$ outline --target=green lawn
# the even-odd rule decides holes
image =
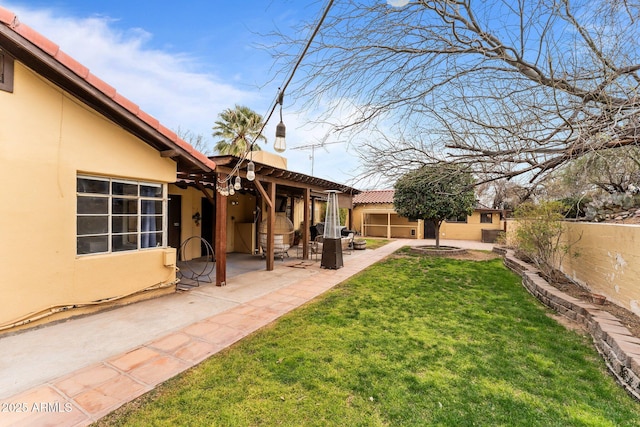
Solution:
[[[640,404],[630,398],[607,373],[589,338],[563,328],[522,288],[519,278],[504,268],[500,259],[480,262],[421,257],[404,251],[375,265],[321,297],[126,406],[101,421],[100,425],[217,426],[624,426],[640,425]]]
[[[366,248],[369,249],[376,249],[390,243],[390,240],[381,238],[358,238],[366,241]]]

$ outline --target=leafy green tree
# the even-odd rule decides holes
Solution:
[[[257,151],[261,149],[257,144],[250,145],[255,141],[266,141],[266,137],[260,132],[263,127],[263,117],[248,107],[237,105],[232,109],[227,109],[220,113],[216,122],[213,128],[213,138],[219,138],[214,147],[220,154],[227,155],[241,156],[250,150]]]
[[[439,166],[427,165],[403,175],[395,184],[394,205],[397,213],[404,217],[431,221],[435,224],[436,238],[436,248],[440,247],[439,232],[441,223],[448,218],[471,214],[475,205],[474,180],[470,173],[458,166],[452,164]]]

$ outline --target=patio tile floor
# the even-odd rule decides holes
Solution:
[[[18,405],[25,410],[0,413],[0,427],[17,426],[86,426],[131,400],[151,390],[160,383],[184,371],[274,320],[321,294],[356,273],[387,256],[401,246],[422,243],[414,240],[397,240],[375,251],[367,251],[367,256],[345,255],[345,267],[337,270],[319,269],[319,263],[305,265],[305,269],[316,269],[312,274],[299,272],[303,268],[288,268],[285,263],[278,263],[276,273],[282,278],[297,274],[288,285],[279,287],[273,282],[274,272],[259,271],[238,276],[229,280],[227,285],[229,295],[235,295],[234,283],[238,281],[237,291],[244,301],[233,304],[227,301],[230,307],[204,319],[196,321],[175,330],[167,330],[166,334],[99,362],[77,369],[7,398],[0,399],[0,403]],[[273,290],[255,295],[252,299],[242,292],[242,277],[256,274],[261,277],[263,286]],[[204,299],[207,293],[216,293],[214,289],[201,289],[193,293],[201,292]],[[144,311],[145,301],[136,304]],[[301,262],[293,260],[292,264]]]

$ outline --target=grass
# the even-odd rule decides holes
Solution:
[[[640,407],[608,375],[589,338],[563,328],[521,287],[520,279],[503,267],[500,259],[480,262],[422,257],[403,251],[365,270],[312,303],[301,308],[103,419],[98,425],[165,426],[469,426],[640,426]]]
[[[376,249],[390,243],[390,240],[386,239],[378,238],[358,238],[366,241],[366,248],[369,249]]]

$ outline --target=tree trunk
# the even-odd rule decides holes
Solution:
[[[439,249],[440,247],[440,232],[439,232],[441,224],[442,221],[436,221],[434,220],[435,231],[435,235],[436,249]]]

